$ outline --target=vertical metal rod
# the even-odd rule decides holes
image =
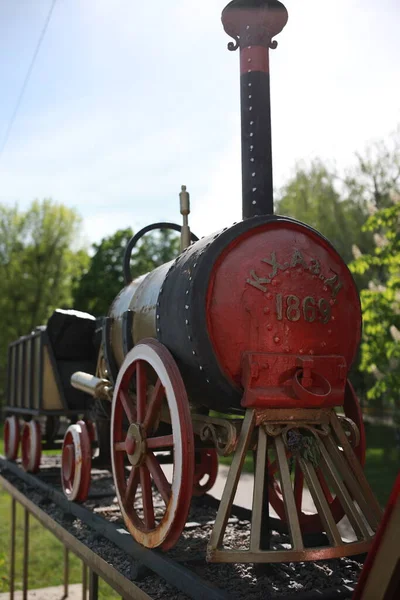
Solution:
[[[11,506],[11,526],[10,549],[10,600],[14,600],[14,591],[15,569],[15,544],[16,522],[16,501],[14,497],[12,497]]]
[[[257,452],[253,454],[255,467],[253,500],[250,545],[250,551],[257,552],[269,549],[269,517],[268,494],[268,478],[266,475],[267,453],[267,436],[261,424],[258,429],[258,437]]]
[[[64,597],[66,598],[68,597],[69,587],[69,553],[68,549],[65,545],[64,548]]]
[[[82,600],[86,600],[87,596],[87,569],[86,565],[82,560]]]
[[[98,600],[98,575],[92,570],[90,570],[89,583],[89,600]]]
[[[29,511],[25,508],[24,515],[24,540],[23,563],[23,600],[27,600],[28,586],[28,564],[29,542]]]

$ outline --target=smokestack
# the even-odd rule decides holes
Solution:
[[[222,12],[222,22],[225,32],[236,41],[228,43],[228,49],[232,51],[240,48],[241,98],[242,176],[242,204],[243,219],[259,215],[273,214],[273,189],[271,129],[270,79],[269,70],[269,49],[275,49],[278,43],[271,39],[283,30],[288,20],[288,14],[284,5],[277,0],[232,0]]]

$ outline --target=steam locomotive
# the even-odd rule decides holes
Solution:
[[[271,39],[283,29],[288,19],[286,8],[277,0],[234,0],[223,10],[222,21],[226,32],[234,38],[228,49],[240,48],[242,133],[243,220],[200,240],[189,231],[189,196],[184,186],[180,194],[183,226],[160,222],[144,229],[129,242],[124,259],[125,286],[111,306],[108,316],[100,322],[85,314],[57,311],[45,327],[11,344],[9,352],[9,394],[5,432],[7,457],[15,460],[19,448],[19,417],[29,418],[22,430],[22,463],[29,472],[38,470],[42,443],[38,416],[45,416],[47,447],[56,436],[56,418],[61,415],[70,419],[63,443],[61,472],[64,492],[71,501],[84,501],[88,495],[93,448],[97,444],[104,462],[111,462],[116,492],[125,523],[135,540],[147,547],[168,550],[178,541],[186,522],[192,497],[207,492],[215,481],[219,456],[232,456],[232,463],[209,544],[207,560],[226,562],[258,562],[312,560],[367,552],[382,514],[361,469],[365,459],[365,436],[359,402],[347,377],[361,338],[361,310],[358,292],[347,266],[326,238],[302,222],[273,214],[269,73],[269,49],[277,45]],[[223,547],[224,533],[245,457],[248,452],[254,453],[255,477],[251,530],[247,549]],[[175,259],[132,281],[130,270],[131,251],[142,235],[160,226],[181,231],[181,253]],[[270,503],[290,535],[291,549],[272,549],[265,538]],[[324,530],[329,543],[323,548],[305,548],[304,534]],[[336,525],[346,513],[354,530],[356,542],[344,543]],[[309,515],[302,507],[305,485],[313,497],[315,512]]]

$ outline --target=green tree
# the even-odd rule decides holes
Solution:
[[[123,267],[123,259],[126,246],[133,234],[133,229],[119,230],[111,236],[106,237],[98,244],[93,245],[93,253],[88,270],[83,276],[74,294],[74,305],[77,309],[87,311],[94,315],[99,316],[108,314],[111,303],[124,286]],[[179,253],[179,237],[167,229],[159,232],[148,234],[141,239],[131,255],[132,277],[137,277],[174,258]]]
[[[28,333],[37,325],[44,324],[55,307],[71,307],[73,289],[87,264],[88,258],[86,251],[78,248],[77,244],[81,223],[80,216],[73,210],[47,199],[42,201],[34,201],[28,210],[22,212],[16,207],[11,207],[0,204],[0,279],[1,283],[0,310],[2,317],[2,334],[0,338],[0,396],[3,396],[4,373],[7,357],[7,347],[10,342],[20,336]]]
[[[391,207],[393,203],[393,197],[400,192],[400,124],[387,140],[379,140],[368,145],[363,154],[356,153],[357,161],[355,168],[348,172],[345,181],[349,198],[357,202],[362,202],[374,210]]]
[[[310,167],[298,165],[295,174],[281,191],[276,213],[296,218],[315,228],[328,238],[347,263],[353,259],[352,249],[355,244],[362,252],[371,249],[371,233],[362,231],[362,226],[368,217],[367,204],[362,198],[358,200],[352,197],[347,198],[339,192],[339,184],[337,176],[329,171],[320,161],[314,161]]]
[[[391,206],[379,210],[369,218],[364,227],[366,231],[374,232],[376,245],[371,253],[359,256],[349,267],[356,274],[372,274],[368,289],[363,290],[361,294],[364,322],[363,339],[361,347],[360,371],[369,374],[370,388],[367,393],[367,398],[373,403],[394,409],[400,426],[400,267],[400,196],[394,196],[392,191]]]

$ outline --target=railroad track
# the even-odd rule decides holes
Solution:
[[[43,466],[39,474],[35,476],[25,473],[19,465],[0,457],[0,482],[8,489],[12,486],[33,505],[43,512],[77,542],[77,546],[84,545],[100,559],[100,575],[109,564],[130,583],[130,590],[127,598],[144,598],[184,600],[188,598],[199,600],[245,599],[250,600],[273,598],[288,599],[304,600],[340,598],[351,598],[362,564],[359,556],[357,560],[347,558],[314,563],[266,565],[261,566],[232,564],[210,564],[205,561],[206,546],[219,502],[210,495],[194,499],[188,521],[181,539],[175,548],[166,553],[146,549],[136,543],[125,528],[116,499],[111,473],[102,469],[93,469],[91,490],[87,502],[82,505],[69,502],[61,492],[59,464],[60,457],[44,457]],[[227,530],[227,543],[239,548],[249,534],[251,511],[234,505]],[[287,543],[280,520],[271,519],[272,541],[277,546]],[[315,545],[315,538],[309,542]]]

